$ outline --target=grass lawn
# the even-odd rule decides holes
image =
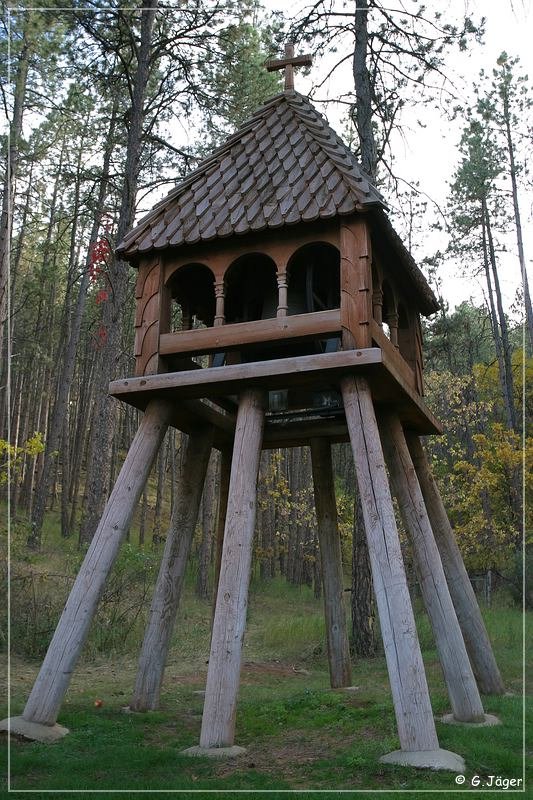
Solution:
[[[204,687],[207,666],[210,606],[195,599],[189,589],[183,602],[167,670],[160,711],[143,714],[124,713],[135,675],[135,658],[119,654],[80,663],[58,721],[72,732],[53,746],[11,740],[11,789],[35,791],[28,798],[72,796],[62,792],[47,794],[41,790],[84,790],[96,797],[94,790],[145,790],[185,790],[181,797],[201,797],[205,789],[220,791],[211,797],[233,796],[231,790],[301,790],[332,790],[358,790],[363,797],[372,790],[381,790],[380,797],[395,797],[389,790],[402,790],[406,798],[415,791],[441,790],[439,797],[451,796],[458,788],[454,774],[380,765],[379,756],[398,747],[394,715],[383,655],[353,665],[354,693],[329,690],[321,605],[307,588],[295,589],[277,580],[266,587],[252,586],[238,710],[236,743],[247,747],[247,754],[229,762],[183,757],[180,750],[198,743],[203,700],[198,691]],[[472,791],[470,781],[475,774],[485,781],[491,775],[507,778],[522,778],[522,616],[514,609],[499,607],[485,611],[487,623],[510,696],[484,698],[486,712],[497,714],[503,723],[498,727],[472,729],[436,723],[441,747],[460,753],[467,763],[465,790]],[[426,616],[417,608],[420,636],[435,716],[450,710]],[[20,713],[40,664],[12,657],[11,714]],[[112,792],[103,797],[135,797],[132,791]],[[93,704],[97,698],[104,702],[99,708]]]

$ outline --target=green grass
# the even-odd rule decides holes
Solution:
[[[72,732],[53,746],[11,741],[11,786],[18,790],[73,789],[146,790],[181,789],[194,798],[201,789],[223,790],[216,797],[231,796],[230,790],[330,790],[376,790],[449,790],[439,795],[446,797],[456,790],[453,773],[437,773],[378,764],[380,755],[398,747],[395,721],[383,656],[354,664],[354,682],[360,689],[352,694],[329,691],[321,607],[307,588],[297,589],[277,580],[268,587],[253,586],[236,727],[236,741],[249,749],[245,756],[231,763],[185,758],[179,751],[198,742],[203,700],[194,691],[204,687],[209,634],[210,606],[195,599],[187,589],[166,674],[161,711],[147,714],[126,714],[120,709],[126,704],[136,670],[132,657],[83,662],[77,670],[59,720]],[[486,710],[499,715],[503,724],[495,728],[475,729],[437,724],[441,746],[463,755],[467,764],[465,789],[473,776],[499,775],[509,778],[522,776],[522,698],[518,695],[485,699]],[[521,671],[521,614],[514,609],[494,608],[485,613],[507,685],[519,691]],[[425,616],[416,610],[434,711],[438,716],[449,708]],[[39,665],[14,658],[13,673],[12,713],[19,713]],[[103,699],[103,708],[94,708],[94,698]],[[48,797],[39,791],[27,797]],[[115,797],[136,796],[128,792]]]
[[[339,797],[336,790],[357,790],[360,798],[380,789],[380,797],[397,797],[388,790],[410,793],[440,790],[440,797],[453,797],[457,789],[454,774],[381,765],[378,756],[399,747],[384,655],[353,664],[353,682],[359,689],[351,694],[329,690],[322,605],[308,587],[292,587],[280,578],[266,585],[252,581],[236,727],[236,743],[246,746],[248,754],[230,763],[183,757],[180,750],[198,743],[203,700],[195,691],[205,686],[212,604],[198,600],[193,594],[193,575],[189,575],[167,666],[160,711],[146,714],[124,714],[135,676],[135,654],[130,650],[104,655],[91,646],[75,673],[58,721],[72,730],[67,737],[53,745],[11,741],[11,786],[28,798],[71,797],[60,790],[85,790],[96,798],[95,789],[112,790],[104,797],[137,797],[130,790],[181,790],[184,797],[202,797],[202,790],[219,790],[213,797],[236,797],[231,791],[271,790],[269,797],[286,797],[280,790],[297,790],[311,797],[310,790],[322,790],[320,797]],[[519,611],[502,603],[483,611],[506,685],[515,695],[484,698],[485,710],[502,718],[501,726],[477,730],[436,723],[441,747],[460,753],[467,760],[466,791],[473,776],[496,775],[508,778],[522,777],[522,617]],[[450,710],[427,618],[417,602],[415,612],[435,716]],[[11,713],[20,713],[39,668],[39,661],[12,657]],[[47,531],[47,551],[33,559],[33,564],[51,572],[65,570],[65,557],[53,523]],[[101,709],[93,706],[97,697],[103,701]],[[531,742],[531,707],[528,721]],[[44,790],[60,792],[49,796]],[[77,559],[73,548],[69,558]],[[114,795],[113,790],[129,790]]]

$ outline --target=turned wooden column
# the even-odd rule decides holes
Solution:
[[[288,285],[287,266],[278,267],[277,276],[278,296],[277,318],[287,316],[288,310]]]
[[[206,687],[200,741],[200,748],[232,746],[234,739],[236,706],[239,684],[243,638],[245,627],[256,510],[256,491],[264,421],[264,400],[262,391],[249,390],[241,394],[236,425],[223,547]]]
[[[80,655],[99,601],[105,582],[117,556],[120,544],[130,526],[134,511],[151,469],[153,461],[167,430],[171,409],[167,401],[153,400],[148,406],[125,460],[96,531],[71,591],[23,713],[23,719],[51,726],[56,720],[73,671]]]
[[[216,305],[215,308],[214,327],[224,325],[225,323],[225,289],[224,280],[215,283],[215,301]]]
[[[323,439],[313,439],[311,445],[312,467],[317,524],[321,558],[330,681],[332,688],[350,686],[352,677],[349,647],[346,623],[346,615],[343,598],[344,594],[340,538],[337,521],[337,513],[330,443]]]
[[[341,387],[361,500],[375,592],[401,747],[405,751],[431,751],[439,748],[425,673],[407,583],[393,507],[370,389],[365,378],[350,377],[342,378]]]
[[[437,485],[431,471],[427,457],[418,435],[406,431],[406,439],[422,493],[430,522],[440,554],[450,593],[452,598],[472,666],[480,691],[485,694],[503,695],[505,688],[493,652],[489,637],[469,578]]]
[[[189,434],[184,462],[180,474],[173,514],[166,540],[140,656],[135,686],[130,705],[133,710],[141,711],[158,709],[160,694],[171,638],[181,595],[190,549],[196,526],[202,493],[213,440],[213,428],[208,428]]]
[[[422,594],[434,636],[454,717],[458,722],[484,722],[484,710],[446,581],[438,549],[433,534],[420,488],[405,439],[400,421],[396,414],[380,414],[378,418],[382,444],[394,493],[398,501],[400,512],[411,541],[417,574]]]

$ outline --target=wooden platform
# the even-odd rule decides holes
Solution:
[[[171,424],[186,433],[207,421],[216,426],[215,445],[220,449],[231,445],[235,423],[235,396],[245,389],[255,387],[268,391],[284,389],[311,390],[315,393],[336,390],[341,376],[363,372],[370,384],[376,406],[393,407],[406,427],[420,434],[438,434],[442,432],[440,424],[399,370],[398,360],[384,349],[375,347],[362,350],[350,350],[224,366],[165,373],[150,376],[127,378],[111,382],[109,391],[111,395],[143,411],[152,397],[171,398],[176,404],[176,412]],[[264,440],[264,448],[304,445],[313,437],[326,437],[335,442],[349,441],[343,408],[307,408],[297,412],[267,413]]]

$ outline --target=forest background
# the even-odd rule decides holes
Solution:
[[[12,647],[23,655],[41,656],[52,631],[69,584],[92,535],[138,423],[138,412],[106,397],[109,379],[133,374],[134,270],[114,256],[114,248],[131,224],[269,96],[280,90],[279,76],[266,73],[262,64],[289,40],[314,53],[316,67],[301,81],[326,114],[331,104],[345,138],[390,203],[392,223],[418,259],[442,306],[424,325],[427,402],[444,424],[445,434],[425,442],[469,572],[517,603],[533,604],[533,589],[524,579],[523,565],[532,560],[527,498],[533,447],[530,428],[533,323],[523,231],[531,221],[531,177],[526,164],[532,129],[529,83],[512,42],[468,84],[451,67],[466,49],[483,53],[483,18],[433,11],[411,1],[398,7],[375,0],[346,4],[316,0],[288,18],[251,0],[204,0],[167,7],[152,0],[128,7],[115,3],[36,3],[31,10],[4,6],[0,54],[9,79],[1,93],[6,116],[3,209],[0,223],[1,491],[10,523]],[[319,597],[321,580],[308,449],[266,451],[262,457],[253,575],[265,582],[280,576],[293,584],[311,584]],[[184,444],[182,435],[168,432],[103,602],[114,647],[126,647],[147,610],[147,599],[171,517]],[[367,559],[355,509],[355,475],[348,446],[335,445],[334,458],[339,519],[346,573],[352,573],[353,643],[356,652],[367,655],[376,648],[369,588],[362,571]],[[425,188],[398,171],[395,147],[436,116],[458,134],[445,204],[434,202]],[[212,455],[191,564],[197,594],[206,600],[212,593],[219,457]],[[458,270],[484,288],[474,298],[452,303],[446,292],[449,276]],[[519,277],[510,296],[502,290],[511,261]],[[61,560],[42,560],[52,545],[63,553]],[[404,544],[411,584],[415,583],[408,546]],[[334,96],[324,97],[324,86],[338,87]],[[335,82],[337,63],[344,77]]]

